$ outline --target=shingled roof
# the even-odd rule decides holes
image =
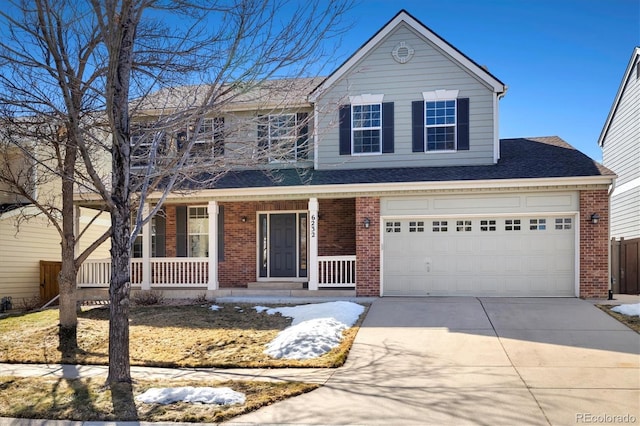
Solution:
[[[377,168],[342,170],[283,169],[270,171],[250,170],[231,172],[220,178],[213,187],[199,189],[221,189],[329,185],[352,184],[428,182],[490,180],[554,178],[605,176],[616,177],[613,172],[579,151],[557,136],[552,137],[501,139],[501,158],[496,165],[468,166],[390,168]]]

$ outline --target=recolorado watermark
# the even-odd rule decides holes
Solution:
[[[591,424],[633,424],[637,423],[637,418],[630,414],[606,414],[580,413],[576,413],[576,423]]]

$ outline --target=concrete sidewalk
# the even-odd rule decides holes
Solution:
[[[384,298],[375,300],[356,338],[346,365],[338,369],[286,369],[256,370],[131,368],[134,378],[299,380],[324,384],[317,390],[273,405],[234,419],[228,424],[239,425],[257,424],[336,425],[428,424],[557,425],[593,423],[640,423],[640,336],[592,305],[597,302],[570,298],[542,299],[444,297],[440,298]],[[67,377],[106,376],[106,367],[82,366],[0,364],[1,374]],[[96,425],[105,423],[33,421],[0,419],[0,425]],[[116,422],[105,424],[146,425],[140,422]],[[639,303],[635,298],[625,298],[624,303]]]

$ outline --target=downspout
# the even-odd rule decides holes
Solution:
[[[507,91],[507,86],[504,86],[504,91],[497,93],[494,99],[494,126],[493,130],[494,134],[494,164],[498,164],[497,163],[501,156],[500,147],[499,124],[499,102],[505,95]]]
[[[613,193],[615,189],[616,180],[617,179],[613,178],[608,193],[608,225],[609,229],[608,242],[608,273],[610,278],[609,283],[608,300],[613,300],[613,289],[612,291],[613,283],[612,267],[611,238],[611,198]],[[620,271],[618,271],[618,277],[620,277]]]

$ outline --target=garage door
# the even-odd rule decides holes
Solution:
[[[494,296],[574,296],[575,266],[575,229],[573,217],[559,216],[525,216],[491,217],[477,218],[460,217],[383,219],[383,296],[427,296],[450,295]]]

